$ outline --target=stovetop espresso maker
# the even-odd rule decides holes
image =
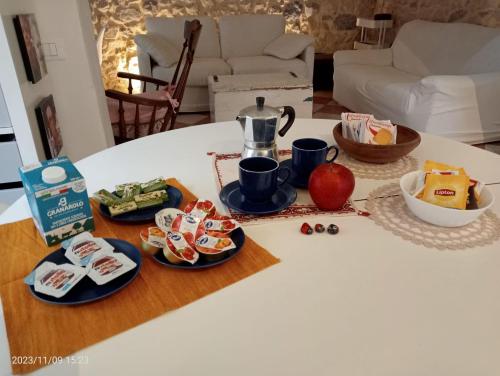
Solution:
[[[262,156],[272,158],[279,162],[276,140],[277,135],[284,136],[293,124],[295,117],[295,110],[290,106],[285,106],[276,108],[264,105],[265,97],[256,97],[256,106],[252,106],[242,109],[236,119],[240,122],[244,135],[244,148],[242,154],[242,159],[257,156]],[[281,118],[288,116],[286,124],[280,129],[279,128]]]

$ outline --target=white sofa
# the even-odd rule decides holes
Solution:
[[[334,54],[334,100],[356,112],[372,113],[378,118],[409,126],[414,129],[444,136],[468,143],[479,143],[500,140],[500,29],[461,23],[437,23],[418,20],[406,23],[400,30],[391,48],[379,50],[339,51]]]
[[[312,80],[314,59],[313,38],[297,34],[293,34],[287,42],[292,44],[295,37],[300,45],[304,44],[305,38],[309,38],[307,45],[295,57],[283,59],[265,54],[264,50],[271,42],[285,33],[285,20],[283,16],[277,15],[236,15],[220,17],[218,28],[214,19],[205,16],[193,17],[176,17],[172,18],[158,17],[147,17],[145,23],[148,34],[160,35],[176,46],[180,50],[182,45],[184,20],[198,18],[203,26],[189,77],[181,108],[181,112],[205,111],[209,109],[208,86],[208,75],[248,74],[257,73],[286,72],[293,72],[298,75],[307,77]],[[175,70],[175,64],[168,66],[161,66],[148,54],[137,45],[140,74],[170,81]]]

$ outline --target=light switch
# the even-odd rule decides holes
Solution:
[[[66,57],[64,53],[64,44],[62,39],[55,39],[49,42],[42,42],[42,48],[44,55],[46,61],[57,60],[64,60]]]

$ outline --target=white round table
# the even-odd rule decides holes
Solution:
[[[500,243],[462,251],[438,251],[418,246],[393,235],[367,218],[358,216],[307,219],[313,223],[336,223],[341,228],[338,235],[303,236],[299,231],[301,219],[271,224],[245,226],[246,233],[280,259],[280,263],[192,303],[74,354],[88,357],[88,364],[76,366],[48,366],[33,373],[39,375],[244,375],[491,375],[500,373]],[[213,200],[220,207],[211,162],[206,152],[237,152],[242,148],[242,132],[235,121],[182,129],[151,136],[111,148],[79,161],[76,165],[86,179],[89,193],[126,181],[145,180],[159,176],[175,177],[197,196]],[[422,164],[425,159],[433,159],[465,167],[469,174],[487,183],[500,183],[500,156],[483,150],[431,135],[422,134],[422,143],[412,154]],[[292,140],[302,137],[319,137],[333,143],[332,130],[336,122],[329,120],[300,120],[278,142],[279,148],[289,148]],[[11,374],[7,340],[2,315],[0,319],[0,376]],[[395,180],[357,179],[353,199],[362,201],[374,188]],[[23,197],[0,217],[0,224],[31,216]],[[500,199],[500,184],[489,187]],[[500,215],[499,200],[491,210]]]

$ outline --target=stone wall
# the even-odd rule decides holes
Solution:
[[[223,15],[249,13],[266,14],[270,13],[283,14],[287,21],[287,31],[309,33],[314,37],[316,52],[332,53],[337,50],[352,48],[354,40],[358,38],[359,31],[355,26],[357,16],[370,17],[377,12],[388,12],[394,14],[395,28],[388,33],[389,43],[401,25],[410,20],[418,18],[428,20],[450,22],[460,21],[496,27],[500,26],[500,0],[238,0],[89,0],[96,35],[102,27],[106,27],[103,48],[102,72],[106,88],[124,89],[124,83],[116,78],[116,71],[128,69],[129,62],[136,54],[133,36],[145,32],[144,19],[148,16],[207,15],[217,18]]]
[[[394,29],[387,35],[390,43],[399,29],[406,22],[417,19],[440,22],[462,22],[494,27],[500,27],[500,0],[376,0],[375,13],[385,12],[393,14],[394,22]]]
[[[135,45],[133,41],[133,35],[145,32],[144,20],[147,16],[208,15],[218,19],[221,15],[249,13],[266,14],[272,13],[285,15],[287,22],[287,31],[309,33],[315,38],[315,47],[317,52],[325,52],[330,53],[336,50],[352,48],[353,42],[358,37],[358,31],[355,26],[356,15],[372,16],[376,0],[214,0],[89,0],[96,35],[102,27],[106,28],[103,46],[103,54],[102,73],[106,88],[124,89],[124,83],[116,77],[116,71],[128,68],[130,59],[136,55]]]

